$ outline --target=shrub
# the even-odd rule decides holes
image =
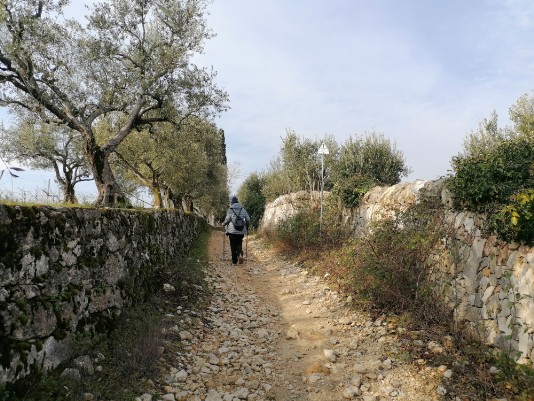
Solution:
[[[502,239],[507,241],[518,240],[532,243],[534,239],[532,231],[532,192],[534,188],[534,141],[526,135],[518,136],[499,137],[492,145],[485,148],[478,147],[478,152],[453,158],[453,167],[455,174],[448,182],[448,186],[453,195],[456,208],[487,214],[487,230],[495,233]]]
[[[441,311],[428,283],[429,271],[427,261],[443,234],[445,227],[437,206],[438,198],[424,197],[422,201],[404,212],[398,212],[394,218],[382,221],[372,226],[366,235],[361,238],[353,240],[340,253],[340,263],[347,266],[352,291],[378,309],[399,313],[407,311],[425,314],[425,321],[442,318]]]
[[[382,135],[372,132],[361,137],[349,138],[341,149],[338,160],[333,164],[331,180],[334,185],[333,191],[341,198],[345,207],[356,207],[363,195],[372,187],[378,185],[393,185],[398,183],[402,177],[407,175],[410,171],[405,162],[403,153],[397,149],[396,145]]]
[[[358,175],[354,175],[343,180],[337,181],[334,185],[333,192],[335,196],[339,197],[343,205],[348,208],[353,208],[359,205],[361,198],[372,188],[377,185],[376,181],[368,177]]]
[[[319,243],[320,233],[320,216],[318,211],[306,209],[300,211],[295,215],[277,224],[275,235],[275,239],[292,248],[298,250],[316,245]]]
[[[534,159],[534,143],[523,138],[518,138],[504,141],[487,153],[474,156],[462,156],[453,158],[453,167],[455,174],[449,182],[449,188],[453,194],[457,206],[478,212],[495,211],[497,205],[506,204],[514,193],[520,190],[534,187],[534,176],[532,171]]]
[[[237,194],[240,201],[250,215],[252,228],[258,228],[264,212],[266,201],[266,199],[262,192],[265,184],[265,177],[257,174],[258,173],[253,173],[248,176],[239,189]]]
[[[324,201],[322,225],[318,207],[300,210],[297,214],[284,221],[278,223],[274,235],[274,239],[285,246],[297,250],[303,250],[307,248],[314,248],[317,250],[323,247],[335,247],[340,246],[347,237],[349,233],[348,228],[343,225],[339,208],[331,197]]]
[[[520,192],[513,196],[511,202],[507,205],[501,208],[491,220],[493,227],[500,237],[507,241],[516,240],[523,241],[527,243],[534,243],[534,189]]]

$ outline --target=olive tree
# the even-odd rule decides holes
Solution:
[[[179,128],[170,124],[159,124],[134,136],[125,139],[116,152],[116,161],[125,177],[136,181],[150,189],[153,195],[154,207],[159,208],[164,206],[181,208],[183,200],[192,211],[194,201],[210,211],[220,203],[221,198],[227,198],[225,157],[224,152],[224,133],[211,122],[200,119],[190,119],[188,124],[184,124]]]
[[[1,129],[0,153],[8,160],[16,160],[36,169],[53,170],[62,193],[64,202],[73,204],[78,202],[75,192],[75,186],[80,182],[92,180],[86,160],[83,155],[81,138],[76,132],[63,125],[47,124],[37,119],[33,115],[26,113],[18,113],[16,123],[6,128]]]
[[[323,142],[329,149],[329,154],[325,158],[325,164],[330,167],[337,157],[338,147],[337,143],[332,136],[326,136],[320,140],[316,139],[314,140],[298,136],[294,131],[288,130],[285,137],[282,140],[282,146],[279,155],[273,159],[265,175],[264,194],[270,201],[280,195],[301,190],[312,191],[316,191],[320,189],[321,183],[321,162],[318,156],[318,150]],[[325,188],[329,190],[330,184],[327,176],[325,179]]]
[[[213,123],[205,120],[196,119],[182,128],[182,134],[186,140],[179,149],[174,149],[175,156],[178,160],[173,168],[169,169],[163,177],[167,188],[173,195],[175,204],[184,202],[187,211],[193,211],[194,204],[202,208],[205,212],[218,213],[221,205],[225,205],[228,198],[227,171],[224,136],[224,132],[216,127]]]
[[[519,135],[522,135],[531,141],[534,141],[534,92],[526,93],[519,97],[515,104],[509,109],[509,113],[510,119],[513,123],[513,132],[515,132]]]
[[[502,143],[508,140],[511,135],[515,135],[511,130],[498,127],[498,116],[495,110],[494,110],[489,118],[484,118],[479,124],[478,129],[472,131],[464,138],[463,147],[463,153],[458,157],[478,157],[493,151],[495,149]]]
[[[400,182],[401,178],[409,174],[410,170],[406,165],[403,153],[397,149],[396,145],[382,134],[371,132],[361,136],[350,137],[341,148],[337,162],[333,166],[331,179],[333,183],[333,192],[339,196],[346,207],[353,207],[357,205],[360,199],[368,190],[377,185],[391,186]]]
[[[166,121],[178,124],[193,116],[208,116],[217,114],[226,108],[227,94],[214,85],[214,71],[196,67],[191,61],[193,54],[202,52],[204,41],[211,36],[204,19],[205,0],[107,0],[94,5],[84,24],[64,18],[62,12],[68,0],[6,0],[0,4],[0,105],[15,109],[22,108],[38,116],[44,122],[65,126],[77,132],[82,142],[82,148],[98,189],[97,205],[111,205],[127,201],[113,173],[109,157],[126,138],[153,124]],[[94,127],[103,118],[116,121],[116,131],[103,141],[98,141]]]

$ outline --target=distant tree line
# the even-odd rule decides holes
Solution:
[[[228,95],[214,84],[215,73],[211,69],[200,68],[192,63],[192,56],[202,52],[204,41],[212,36],[205,22],[206,0],[175,0],[162,2],[154,0],[106,0],[89,7],[90,11],[84,22],[63,17],[66,2],[62,0],[10,0],[0,5],[0,104],[12,112],[14,123],[1,129],[0,155],[7,160],[18,160],[33,167],[53,170],[67,202],[76,202],[75,185],[81,181],[94,180],[98,193],[96,204],[102,206],[129,205],[127,190],[140,185],[151,189],[155,207],[188,205],[191,209],[193,202],[209,209],[228,199],[224,132],[215,126],[212,119],[227,108]]]

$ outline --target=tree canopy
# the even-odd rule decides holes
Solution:
[[[63,125],[48,124],[37,118],[33,114],[20,110],[17,116],[16,123],[7,128],[0,128],[0,153],[7,160],[16,160],[36,169],[53,170],[63,196],[63,201],[67,203],[77,203],[77,198],[75,192],[75,185],[80,182],[92,180],[89,168],[83,155],[82,141],[76,132]]]
[[[301,190],[312,191],[316,191],[320,189],[321,185],[321,161],[317,153],[322,143],[325,143],[329,150],[329,155],[325,155],[325,164],[330,167],[336,158],[338,150],[338,146],[335,140],[332,136],[326,136],[321,140],[313,140],[299,136],[294,131],[288,130],[285,137],[282,140],[282,146],[279,154],[271,162],[265,175],[264,194],[268,200],[272,200],[281,195]],[[325,188],[328,189],[331,185],[326,175],[325,180]]]
[[[240,187],[237,195],[241,203],[246,209],[250,216],[251,220],[251,225],[256,228],[258,228],[264,213],[266,199],[263,190],[265,183],[265,179],[261,174],[255,173],[251,173]]]
[[[355,207],[363,194],[375,185],[394,185],[411,171],[407,166],[402,152],[396,148],[396,145],[382,134],[371,132],[360,136],[350,137],[344,144],[339,145],[333,136],[328,135],[321,139],[312,140],[300,137],[293,131],[288,131],[283,139],[282,145],[279,155],[272,161],[265,174],[262,193],[268,200],[272,200],[281,195],[301,190],[316,191],[320,189],[322,179],[324,179],[324,189],[330,191],[340,198],[345,207]],[[329,150],[329,154],[324,156],[324,177],[321,177],[322,164],[321,157],[317,154],[321,144],[325,144]]]
[[[191,61],[192,56],[203,51],[203,42],[211,37],[204,18],[206,1],[202,0],[107,0],[94,5],[84,24],[78,21],[64,18],[62,12],[68,1],[64,0],[10,0],[0,5],[0,106],[26,110],[44,123],[62,126],[76,132],[82,143],[82,149],[98,190],[97,205],[111,205],[124,202],[125,198],[115,178],[109,158],[129,135],[135,136],[158,123],[167,122],[178,126],[192,117],[210,118],[226,109],[227,94],[214,84],[215,73],[211,70],[195,66]],[[104,119],[113,122],[114,131],[101,142],[97,141],[96,126]]]

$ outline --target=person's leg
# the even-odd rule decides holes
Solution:
[[[239,253],[238,243],[239,239],[240,236],[233,234],[229,234],[231,253],[232,263],[237,265]]]

